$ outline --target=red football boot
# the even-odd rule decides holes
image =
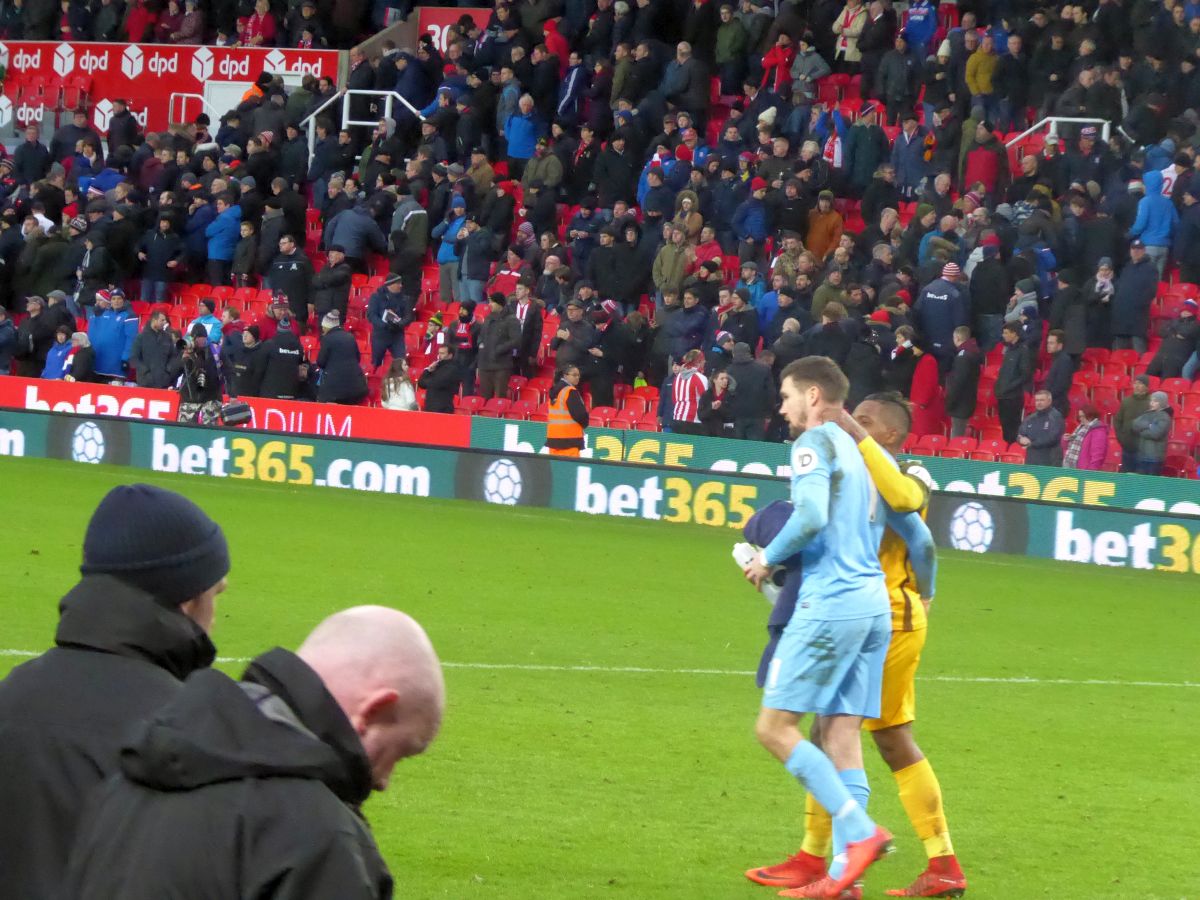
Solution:
[[[853,884],[846,888],[838,890],[832,877],[826,876],[817,881],[802,887],[780,892],[779,896],[787,898],[804,898],[824,900],[862,900],[863,892],[861,884]]]
[[[967,882],[954,855],[932,858],[928,866],[908,888],[888,890],[886,895],[898,897],[929,897],[954,898],[963,896],[967,888]]]
[[[795,888],[810,884],[825,877],[827,873],[825,860],[801,850],[782,863],[766,867],[747,870],[745,874],[748,879],[762,885],[784,888]]]
[[[892,836],[888,831],[877,825],[874,834],[864,840],[847,843],[845,852],[847,857],[845,869],[834,885],[837,892],[844,890],[860,880],[865,871],[874,863],[892,850]]]

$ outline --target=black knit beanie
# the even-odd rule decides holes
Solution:
[[[231,569],[228,548],[222,529],[195,504],[179,494],[146,484],[134,484],[115,487],[101,501],[90,521],[84,538],[82,575],[109,574],[153,594],[163,604],[177,605],[202,593],[218,583]]]

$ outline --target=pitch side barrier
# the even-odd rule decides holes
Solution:
[[[246,397],[253,413],[249,428],[282,433],[500,451],[507,454],[540,452],[545,442],[545,423],[351,406]],[[1200,483],[1191,480],[929,457],[918,457],[932,475],[936,492],[975,494],[987,498],[1003,497],[1103,509],[1121,509],[1189,516],[1200,515]],[[732,474],[789,476],[787,445],[633,430],[588,428],[585,456],[598,461],[636,463]],[[122,386],[87,384],[0,376],[0,408],[172,422],[178,417],[178,392]]]
[[[70,460],[78,464],[116,464],[142,470],[284,484],[536,507],[731,529],[731,538],[758,508],[788,495],[788,477],[773,473],[739,473],[595,458],[567,459],[518,450],[461,449],[92,416],[0,409],[0,456]],[[1147,511],[1079,506],[966,492],[946,492],[935,495],[928,519],[940,546],[976,552],[1012,554],[1130,568],[1200,574],[1200,516],[1166,515]],[[0,478],[7,463],[0,459]]]
[[[1200,516],[1200,482],[1184,479],[930,457],[910,455],[928,469],[933,479],[935,491],[1032,501],[1042,501],[1098,508],[1170,513],[1183,516]],[[591,427],[586,432],[588,446],[583,454],[593,460],[674,466],[724,473],[790,476],[788,444]],[[509,452],[536,452],[545,444],[546,424],[477,417],[471,418],[471,447]]]

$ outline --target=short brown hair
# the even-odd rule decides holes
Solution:
[[[832,403],[844,403],[849,389],[848,379],[836,362],[826,356],[810,356],[793,361],[784,368],[781,377],[781,384],[791,378],[801,389],[813,384],[818,387],[826,401]]]

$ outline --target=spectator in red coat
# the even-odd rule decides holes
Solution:
[[[945,418],[944,393],[939,380],[939,368],[936,358],[932,355],[916,349],[917,361],[914,371],[909,398],[912,404],[912,434],[919,436],[927,434],[945,434]]]
[[[150,7],[148,0],[135,0],[129,7],[124,19],[124,31],[127,38],[131,43],[141,43],[153,38],[155,27],[159,18],[159,13]]]
[[[796,56],[796,51],[788,34],[780,33],[775,44],[763,56],[763,67],[764,73],[761,87],[776,94],[783,95],[785,88],[790,87],[791,81],[791,68]]]
[[[1103,468],[1107,456],[1109,440],[1109,428],[1100,417],[1098,409],[1089,402],[1077,411],[1078,424],[1076,429],[1064,438],[1064,468],[1098,471]]]
[[[276,38],[277,29],[274,16],[270,11],[270,0],[257,0],[254,13],[238,21],[238,43],[243,46],[274,46]]]

